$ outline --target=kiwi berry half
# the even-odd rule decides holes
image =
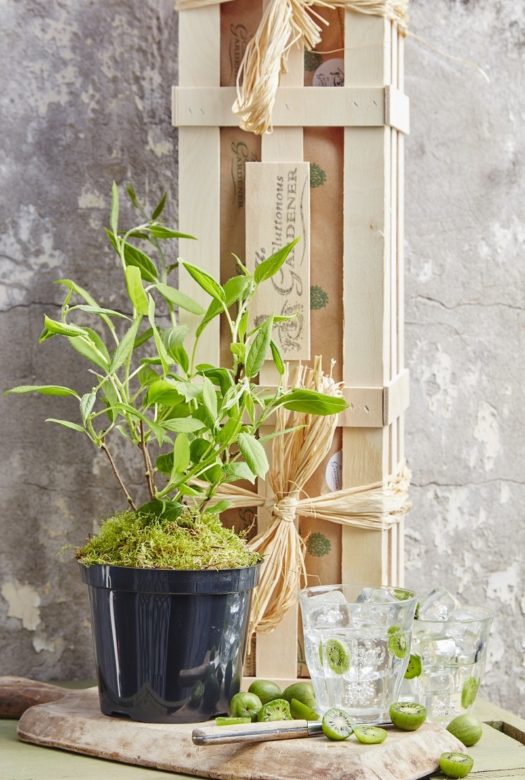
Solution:
[[[466,754],[454,752],[448,752],[441,754],[439,760],[439,765],[442,772],[449,778],[463,778],[467,776],[472,769],[474,764],[473,758]]]
[[[385,741],[388,735],[387,731],[384,729],[379,727],[368,725],[361,725],[357,726],[354,726],[353,732],[358,742],[365,744],[379,744]]]
[[[349,716],[345,711],[338,708],[330,708],[325,714],[322,721],[322,730],[329,740],[340,741],[347,739],[351,734],[353,730],[352,722]]]
[[[411,654],[408,663],[407,668],[404,675],[405,679],[412,679],[417,677],[421,675],[422,671],[422,664],[421,657],[416,654]]]
[[[332,671],[338,674],[342,674],[349,670],[350,662],[350,653],[346,645],[341,641],[337,639],[329,639],[324,646],[324,652],[328,665]]]
[[[257,722],[264,722],[286,720],[292,720],[289,702],[282,698],[280,699],[275,699],[267,703],[261,708],[257,714]]]
[[[391,704],[389,712],[393,725],[402,730],[411,731],[415,731],[423,724],[426,719],[427,714],[426,709],[423,705],[415,702],[404,702],[402,701]]]
[[[461,705],[464,709],[468,709],[474,702],[476,698],[480,684],[480,680],[473,677],[469,677],[465,682],[462,689],[461,696]]]
[[[388,630],[388,640],[387,644],[389,652],[396,657],[400,659],[406,658],[409,648],[406,633],[398,626],[390,626]]]

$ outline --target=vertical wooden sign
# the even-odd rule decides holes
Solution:
[[[276,251],[296,238],[300,239],[279,272],[259,290],[253,306],[256,320],[272,312],[292,319],[276,326],[277,343],[285,360],[306,360],[310,357],[310,195],[308,163],[296,161],[292,162],[246,162],[246,257],[249,269],[253,271],[257,264]]]

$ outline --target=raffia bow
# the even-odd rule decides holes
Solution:
[[[240,118],[240,128],[261,135],[271,130],[272,113],[281,74],[286,73],[290,50],[296,43],[310,50],[320,43],[322,27],[329,24],[313,7],[329,9],[341,8],[363,14],[380,16],[397,22],[402,33],[406,31],[408,5],[409,0],[269,0],[255,35],[248,44],[237,75],[237,97],[231,110]],[[176,6],[179,11],[202,7],[232,0],[177,0]]]
[[[329,453],[337,423],[336,415],[325,417],[295,413],[281,408],[276,413],[275,436],[272,443],[271,466],[267,482],[272,492],[271,496],[259,495],[250,490],[234,485],[223,486],[217,497],[228,499],[233,508],[264,506],[271,510],[272,520],[268,527],[251,540],[250,547],[264,556],[259,584],[254,597],[250,621],[250,630],[266,632],[275,628],[289,608],[296,603],[299,589],[306,580],[305,557],[305,544],[299,534],[296,521],[299,516],[316,518],[344,525],[378,530],[395,524],[411,508],[408,497],[409,475],[407,470],[382,482],[344,489],[314,497],[307,496],[304,491],[305,485]],[[304,387],[334,395],[342,395],[341,384],[322,372],[321,359],[316,357],[313,368],[298,367],[292,383],[285,377],[288,387]],[[289,429],[294,429],[287,433],[280,433]]]

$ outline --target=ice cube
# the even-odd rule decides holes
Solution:
[[[341,627],[345,627],[349,625],[349,619],[348,610],[346,604],[325,605],[322,609],[315,609],[310,614],[310,625],[315,629]]]
[[[347,601],[342,591],[335,589],[320,594],[309,599],[308,603],[310,619],[314,628],[335,627],[343,627],[349,624],[348,616]]]
[[[444,588],[433,589],[424,599],[423,598],[420,602],[418,615],[419,619],[434,621],[446,621],[460,605],[458,600],[448,591]]]
[[[458,654],[458,648],[453,638],[449,637],[435,640],[435,653],[441,662],[454,660]]]
[[[342,591],[338,589],[333,589],[312,597],[308,600],[308,604],[316,607],[323,604],[347,604],[346,599]]]
[[[379,587],[379,588],[366,587],[362,589],[356,600],[359,603],[381,603],[381,604],[397,602],[398,601],[388,588]]]

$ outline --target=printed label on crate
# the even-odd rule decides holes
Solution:
[[[337,58],[324,61],[315,71],[312,82],[313,86],[326,86],[335,87],[344,86],[344,60]]]
[[[327,484],[331,492],[339,490],[342,488],[342,451],[338,451],[331,456],[326,466],[325,475],[326,484]]]
[[[291,318],[275,327],[276,341],[285,360],[310,359],[310,181],[309,163],[302,162],[286,163],[247,163],[246,165],[246,258],[249,269],[253,271],[256,265],[278,250],[298,237],[299,241],[278,273],[260,287],[253,308],[255,322],[272,312]]]

